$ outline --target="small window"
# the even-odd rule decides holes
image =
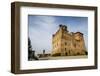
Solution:
[[[74,44],[74,47],[76,47],[76,44]]]
[[[67,45],[66,41],[65,44],[66,45]]]

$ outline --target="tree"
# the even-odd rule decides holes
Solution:
[[[35,56],[35,49],[33,52],[31,42],[30,38],[28,38],[28,60],[34,60],[32,59],[37,60],[39,59]]]
[[[31,58],[31,54],[32,48],[30,38],[28,38],[28,60],[32,59]]]

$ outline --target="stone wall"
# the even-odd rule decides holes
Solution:
[[[58,31],[54,34],[53,33],[52,40],[52,55],[54,56],[58,55],[63,56],[69,56],[73,55],[71,56],[76,55],[85,55],[87,51],[86,50],[85,44],[84,40],[83,33],[79,32],[73,33],[74,32],[69,33],[68,29],[67,31],[67,26],[63,25],[59,25],[59,27]]]

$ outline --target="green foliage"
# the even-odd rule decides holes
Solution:
[[[33,52],[31,42],[30,38],[28,38],[28,60],[38,60],[38,59],[35,55],[35,49]]]
[[[85,55],[88,55],[88,52],[86,50],[82,50],[85,52]]]
[[[88,55],[88,53],[89,52],[85,51],[85,54]]]

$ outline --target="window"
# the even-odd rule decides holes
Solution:
[[[76,47],[76,44],[74,44],[74,47]]]
[[[66,45],[67,45],[66,41],[65,44]]]

